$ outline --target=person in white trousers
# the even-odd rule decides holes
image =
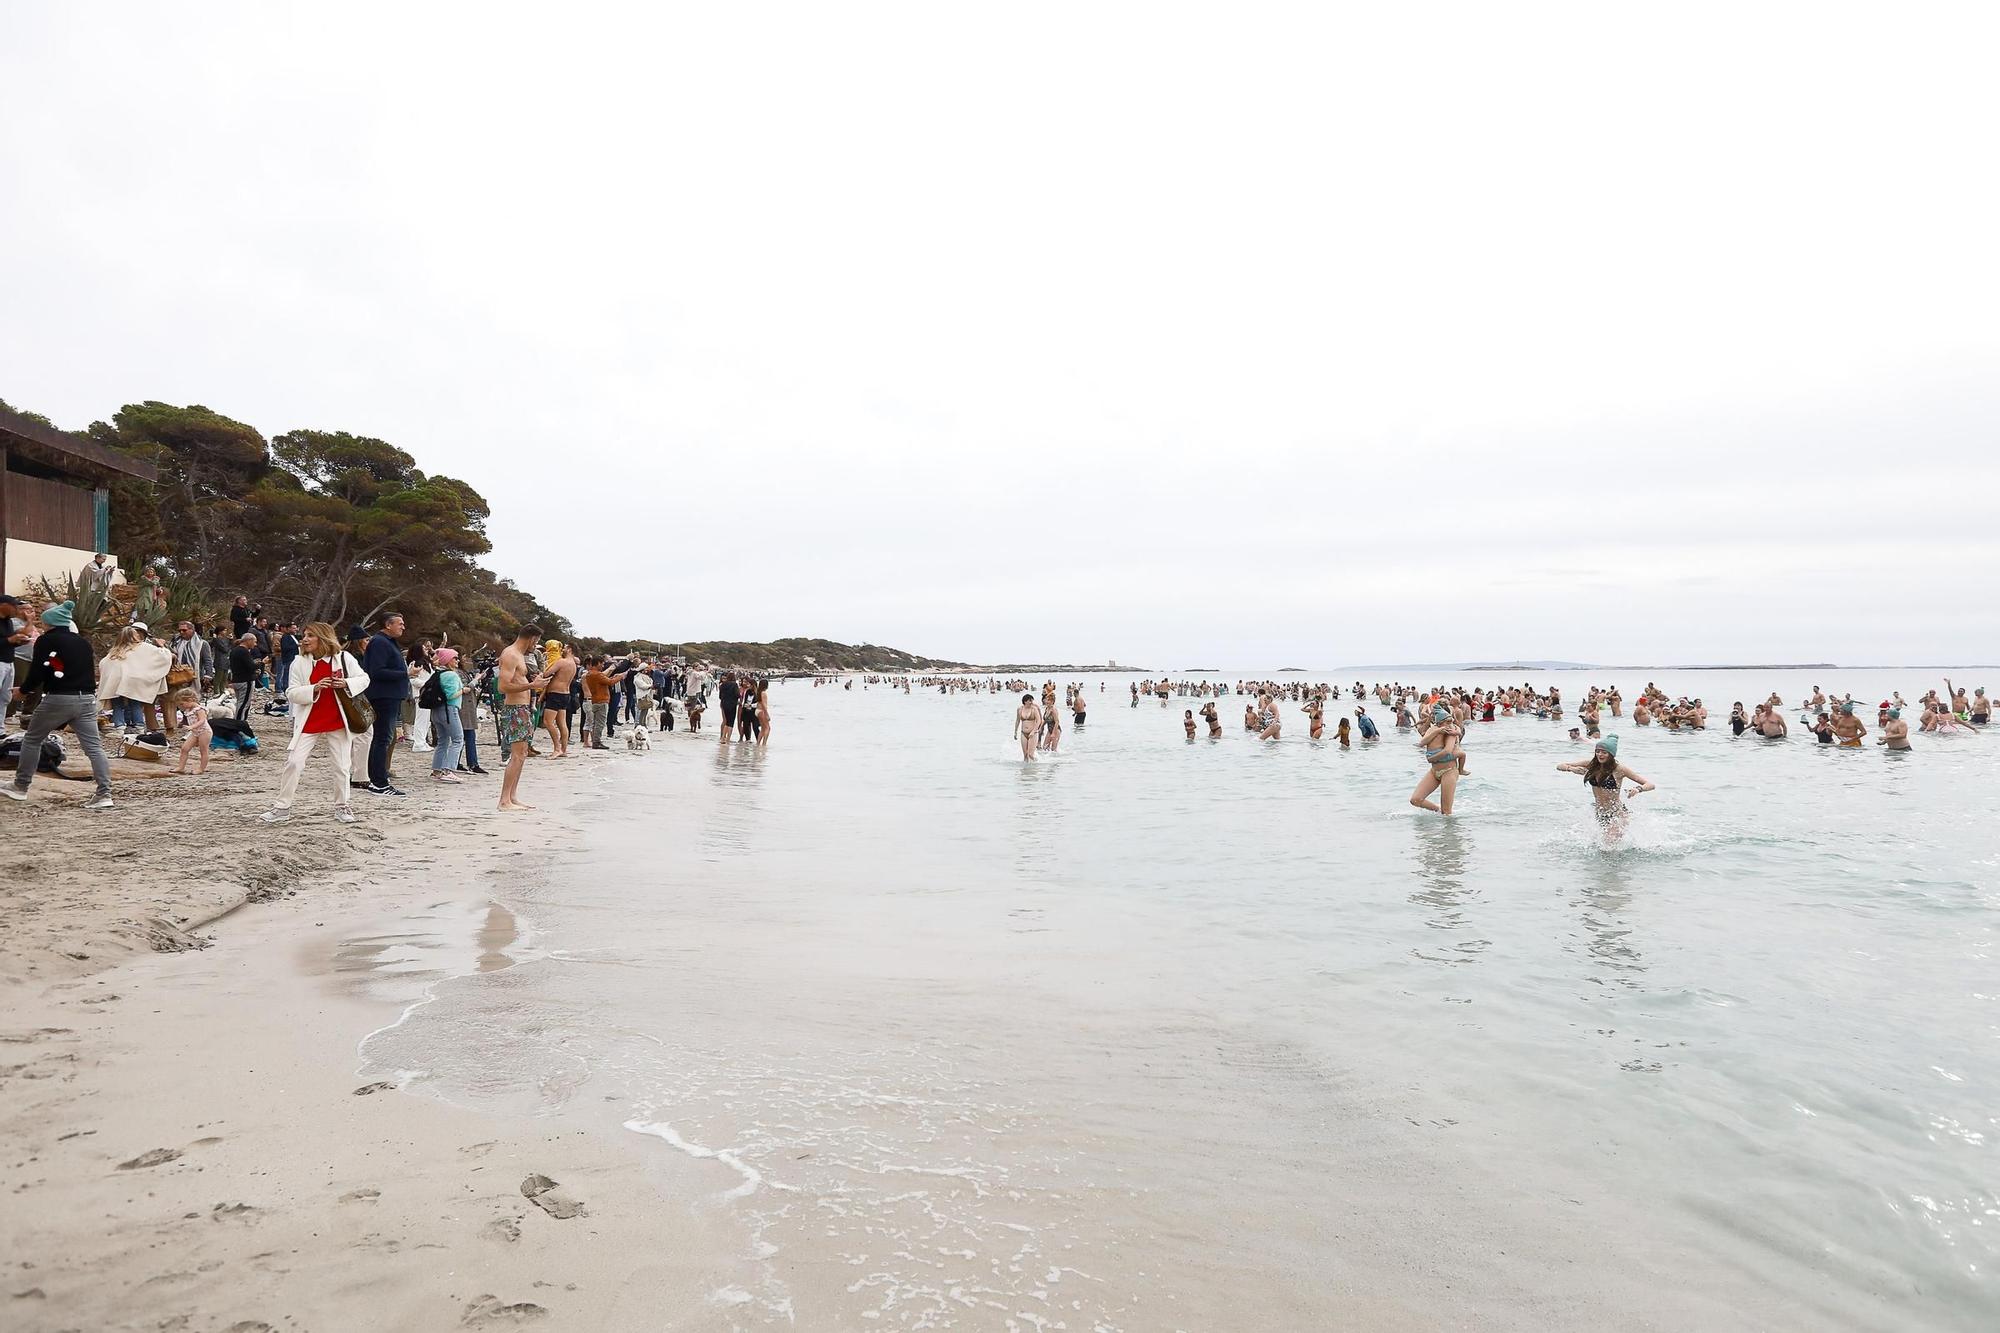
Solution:
[[[299,661],[294,663],[286,696],[295,719],[295,730],[287,752],[279,793],[272,809],[262,817],[265,823],[286,823],[308,760],[325,738],[338,789],[333,817],[344,824],[355,820],[349,804],[352,747],[349,729],[336,690],[358,699],[366,689],[369,681],[355,656],[343,650],[332,625],[316,621],[305,628]]]

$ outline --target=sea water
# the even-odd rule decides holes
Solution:
[[[1940,685],[1932,671],[1538,673],[1572,700],[1570,718],[1471,724],[1457,814],[1446,820],[1406,804],[1422,769],[1412,738],[1371,702],[1380,742],[1312,742],[1295,704],[1276,743],[1243,732],[1241,697],[1220,698],[1223,738],[1183,739],[1184,698],[1131,704],[1127,675],[1086,675],[1090,719],[1052,757],[1025,764],[1009,734],[1017,696],[776,683],[768,749],[675,732],[652,750],[531,764],[527,792],[560,778],[590,786],[578,851],[521,867],[493,896],[534,923],[536,946],[518,966],[456,975],[363,1048],[370,1070],[456,1103],[599,1124],[693,1171],[692,1209],[719,1210],[741,1231],[740,1260],[714,1273],[701,1309],[661,1312],[662,1328],[1316,1329],[1345,1327],[1990,1329],[2000,1324],[2000,1069],[2000,852],[1991,805],[2000,737],[1916,738],[1908,755],[1730,735],[1729,704],[1782,694],[1790,716],[1815,682],[1873,703]],[[1607,847],[1580,779],[1553,770],[1588,753],[1565,734],[1587,683],[1618,684],[1630,701],[1646,681],[1706,700],[1712,723],[1698,734],[1613,722],[1624,762],[1659,786],[1634,800],[1629,836]]]

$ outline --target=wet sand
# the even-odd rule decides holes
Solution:
[[[563,797],[528,774],[539,814],[506,820],[490,812],[491,783],[360,806],[367,823],[347,829],[314,812],[277,831],[250,824],[277,773],[268,756],[195,786],[125,789],[115,820],[68,809],[69,791],[45,794],[16,826],[28,866],[4,887],[6,1018],[0,1025],[0,1137],[9,1183],[0,1200],[0,1325],[8,1329],[417,1329],[549,1326],[698,1327],[708,1306],[704,1274],[730,1240],[681,1202],[692,1196],[679,1163],[645,1163],[621,1137],[464,1110],[358,1077],[357,1042],[399,1016],[446,972],[507,967],[520,928],[488,895],[490,878],[572,825],[564,813],[594,781]],[[137,869],[153,842],[206,845],[235,869],[180,877]],[[267,898],[204,932],[200,923],[252,897]]]

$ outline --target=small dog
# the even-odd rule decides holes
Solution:
[[[629,752],[649,752],[651,747],[650,732],[644,727],[635,725],[627,728],[627,746]]]

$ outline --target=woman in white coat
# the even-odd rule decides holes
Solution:
[[[287,754],[278,796],[273,808],[262,817],[266,824],[288,822],[296,790],[310,756],[324,737],[338,787],[333,817],[347,824],[355,820],[349,804],[351,761],[350,731],[337,692],[359,699],[369,682],[357,659],[343,649],[332,625],[316,621],[305,627],[300,654],[302,665],[294,663],[286,695],[296,726]]]
[[[166,679],[174,659],[171,651],[149,640],[141,627],[128,626],[120,630],[114,644],[99,664],[98,697],[112,708],[114,726],[129,736],[140,732],[153,717],[155,705],[165,692]]]

